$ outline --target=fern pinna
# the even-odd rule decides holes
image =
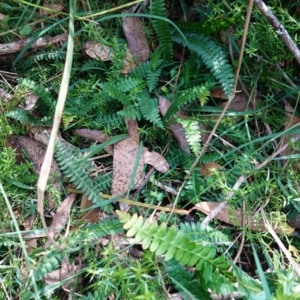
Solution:
[[[126,223],[122,226],[129,231],[125,234],[129,237],[135,236],[136,242],[141,242],[143,249],[149,248],[149,250],[157,255],[163,255],[166,262],[173,258],[183,265],[195,268],[200,279],[201,285],[206,291],[209,289],[214,290],[217,294],[221,293],[226,294],[232,290],[232,286],[231,282],[233,277],[232,273],[227,271],[229,267],[226,257],[223,255],[216,257],[216,249],[207,245],[197,244],[189,239],[189,237],[185,235],[183,231],[174,226],[174,225],[168,228],[165,223],[158,225],[156,221],[152,222],[148,219],[144,220],[142,216],[137,217],[137,214],[131,215],[125,212],[117,211],[120,219],[121,223]]]

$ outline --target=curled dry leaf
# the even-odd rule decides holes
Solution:
[[[114,58],[114,54],[111,48],[107,46],[103,45],[99,43],[88,41],[87,43],[86,41],[84,48],[84,52],[90,57],[96,60],[106,61],[110,61]],[[126,74],[130,73],[136,66],[133,59],[132,55],[129,50],[127,50],[127,54],[123,61],[124,65],[123,69],[120,73]]]
[[[5,102],[10,102],[8,101],[12,100],[12,96],[4,90],[5,89],[0,88],[0,100],[4,101]]]
[[[267,230],[262,218],[259,214],[254,214],[251,212],[246,211],[243,215],[243,211],[232,208],[228,209],[227,205],[215,216],[218,220],[234,226],[241,227],[245,227],[255,231],[261,231],[263,232]],[[283,223],[276,220],[272,220],[271,217],[269,221],[276,233],[282,233],[291,234],[294,230],[294,229]],[[192,209],[196,209],[207,215],[213,210],[221,204],[217,202],[200,202]]]
[[[69,219],[71,207],[75,199],[76,195],[76,194],[73,193],[68,196],[60,205],[57,210],[55,215],[53,218],[52,223],[48,232],[49,235],[55,239],[55,235],[64,228]],[[51,242],[49,238],[48,238],[44,246],[44,248],[50,247],[51,243]]]
[[[205,176],[209,176],[213,174],[215,170],[219,170],[223,168],[221,165],[214,162],[210,162],[212,163],[208,163],[200,165],[200,171],[201,175]]]
[[[149,54],[150,52],[148,42],[143,28],[142,21],[137,17],[128,16],[124,16],[123,19],[123,25],[122,23],[124,34],[125,34],[130,52],[135,59],[136,57],[136,62],[138,63],[147,61],[149,58]],[[129,11],[127,11],[122,12],[125,13]]]

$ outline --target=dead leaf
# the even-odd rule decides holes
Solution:
[[[95,223],[99,222],[100,214],[100,210],[98,209],[92,209],[84,213],[84,217],[83,218],[89,222],[94,223]],[[89,200],[87,196],[83,195],[81,201],[80,208],[81,210],[86,209],[92,206],[93,205],[92,201]]]
[[[96,60],[106,61],[110,61],[114,58],[114,54],[111,48],[107,46],[103,45],[99,43],[88,41],[87,43],[86,41],[84,48],[84,52],[90,57]],[[124,66],[122,71],[120,72],[123,74],[127,74],[131,72],[136,66],[136,65],[133,59],[132,55],[129,50],[127,50],[127,54],[125,58],[123,60]]]
[[[243,216],[243,211],[232,208],[228,209],[227,204],[216,216],[218,220],[234,226],[241,227],[246,227],[252,230],[257,231],[261,231],[263,232],[267,230],[262,218],[258,213],[254,214],[248,211]],[[278,219],[274,220],[271,215],[269,221],[273,228],[276,233],[284,233],[291,234],[294,230],[293,228],[289,227],[286,223],[278,222]],[[192,210],[196,209],[207,215],[213,210],[221,204],[217,202],[201,202],[196,204]]]
[[[214,162],[210,162],[212,163],[208,163],[200,165],[201,169],[200,170],[201,175],[206,176],[211,176],[214,172],[214,170],[218,170],[224,168],[221,165]]]
[[[28,91],[25,95],[25,99],[26,107],[24,109],[28,111],[31,111],[34,107],[39,98],[39,96],[35,95],[32,91]]]
[[[55,235],[64,228],[64,227],[67,223],[69,219],[71,207],[76,197],[76,194],[72,193],[62,202],[58,208],[54,217],[53,218],[52,223],[49,229],[48,234],[55,239]],[[51,243],[51,242],[49,238],[48,238],[44,246],[44,248],[50,247]]]
[[[61,264],[61,268],[51,272],[46,275],[43,279],[44,282],[49,285],[52,284],[58,283],[68,278],[68,277],[72,277],[71,279],[62,285],[65,290],[69,290],[74,279],[73,275],[82,268],[82,266],[73,264],[70,264],[68,260],[64,259]]]
[[[210,93],[211,97],[216,98],[227,100],[228,99],[224,92],[222,88],[219,89],[211,90],[210,89]]]
[[[123,18],[123,30],[127,40],[130,52],[132,56],[136,57],[136,62],[139,63],[147,61],[149,58],[149,54],[150,52],[148,43],[141,20],[138,17],[126,16],[124,17]],[[129,11],[127,11],[122,12],[125,13]]]
[[[74,133],[80,136],[85,138],[90,139],[97,142],[103,143],[109,140],[111,138],[102,132],[97,130],[83,129],[76,129],[78,130],[74,130]],[[106,146],[105,151],[111,155],[113,155],[113,146],[111,145],[107,147]]]

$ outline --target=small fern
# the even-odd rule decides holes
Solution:
[[[146,90],[142,91],[136,95],[138,102],[139,107],[142,114],[145,119],[148,120],[158,127],[163,128],[163,125],[160,116],[158,106],[157,99],[152,99],[149,94]]]
[[[176,33],[174,33],[172,37],[174,41],[186,47],[200,56],[208,68],[210,68],[211,72],[221,85],[225,94],[229,99],[233,91],[234,79],[234,73],[232,68],[229,63],[226,55],[223,51],[222,48],[208,37],[200,34],[192,33],[187,33],[186,36],[187,41],[182,38],[183,37]]]
[[[139,218],[136,213],[132,216],[126,212],[117,211],[121,222],[126,224],[123,225],[125,229],[128,229],[127,236],[130,237],[134,236],[137,243],[141,241],[143,249],[148,249],[158,255],[164,255],[165,262],[174,258],[179,262],[190,267],[195,267],[201,278],[201,283],[205,290],[212,289],[218,293],[225,291],[225,287],[227,287],[226,292],[228,292],[228,287],[232,286],[230,282],[232,278],[232,273],[226,271],[229,266],[226,258],[223,254],[216,258],[216,250],[208,245],[204,246],[191,241],[184,233],[173,225],[168,229],[165,222],[160,225],[159,226],[155,220],[152,224],[149,218],[145,220],[140,216]]]
[[[152,24],[156,33],[160,44],[159,47],[162,48],[162,52],[163,58],[164,58],[169,61],[171,61],[173,56],[173,47],[171,38],[171,34],[169,25],[166,21],[158,19],[151,19]],[[165,1],[163,0],[153,0],[151,3],[150,9],[150,13],[153,15],[157,16],[166,17],[166,12]]]
[[[95,183],[89,176],[89,172],[90,166],[88,162],[84,164],[82,161],[82,154],[79,154],[79,152],[72,148],[58,141],[56,147],[55,156],[61,170],[70,180],[70,181],[76,185],[78,189],[82,190],[87,197],[94,203],[104,201],[101,197],[101,192],[98,187]],[[106,212],[110,212],[112,210],[111,206],[105,206],[101,208]]]
[[[177,113],[180,108],[184,105],[193,101],[197,99],[199,99],[201,106],[206,105],[204,104],[208,101],[208,97],[210,94],[209,87],[204,85],[198,85],[200,86],[195,86],[187,89],[181,92],[180,93],[176,100],[172,103],[165,116],[165,120]]]
[[[166,271],[169,277],[184,298],[188,298],[198,300],[207,299],[212,299],[209,292],[203,289],[201,285],[197,280],[193,279],[193,274],[185,270],[183,266],[174,259],[166,262]]]
[[[201,136],[199,127],[199,123],[197,121],[190,119],[186,119],[176,118],[176,121],[181,124],[185,132],[186,137],[190,147],[193,152],[197,157],[200,152],[201,146]]]

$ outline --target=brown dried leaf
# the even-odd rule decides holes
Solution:
[[[205,176],[209,176],[213,174],[214,172],[214,170],[218,170],[224,168],[221,165],[214,162],[210,162],[212,163],[208,163],[200,165],[201,169],[200,170],[201,175]]]
[[[142,21],[137,17],[125,17],[127,16],[123,17],[123,30],[127,40],[130,51],[131,54],[135,57],[137,57],[137,61],[138,63],[147,61],[149,58],[149,54],[150,52],[148,42],[143,28]],[[127,11],[122,12],[126,14]]]
[[[111,61],[114,55],[110,47],[103,45],[102,45],[99,43],[89,41],[85,43],[84,48],[84,52],[90,57],[94,59],[104,61]]]
[[[79,130],[74,130],[74,133],[80,136],[85,138],[90,139],[97,142],[103,143],[109,140],[109,138],[106,134],[102,132],[97,130],[83,129],[77,129]],[[111,145],[107,147],[106,146],[105,151],[111,155],[113,155],[113,146]]]
[[[64,280],[73,275],[82,268],[81,267],[81,266],[73,264],[70,264],[68,260],[64,259],[62,263],[61,268],[51,272],[44,277],[43,280],[47,285],[58,283]],[[68,282],[63,285],[64,289],[69,289],[70,285],[74,279],[73,276]]]
[[[113,59],[114,55],[114,54],[110,47],[103,45],[99,43],[89,41],[85,43],[85,47],[84,52],[90,57],[97,60],[105,61],[109,61]],[[120,72],[123,74],[127,74],[131,72],[136,66],[136,65],[133,59],[132,55],[129,50],[127,50],[127,54],[123,61],[124,65],[123,70]]]
[[[83,218],[89,222],[93,223],[97,223],[99,221],[100,215],[100,210],[96,209],[92,209],[87,212],[84,212],[84,216]],[[83,195],[81,201],[80,208],[81,210],[86,209],[92,206],[92,201],[90,201],[86,195]]]
[[[53,218],[52,223],[48,232],[50,236],[52,236],[55,240],[55,235],[64,228],[69,219],[71,207],[77,195],[73,193],[68,196],[60,205],[57,210],[55,215]],[[44,248],[50,247],[51,243],[49,237],[44,246]]]
[[[215,216],[218,220],[234,226],[241,227],[245,226],[250,229],[256,231],[263,231],[263,232],[267,230],[262,218],[259,214],[255,214],[247,211],[243,216],[243,211],[232,208],[228,209],[227,205]],[[221,204],[217,202],[201,202],[196,204],[193,209],[196,209],[207,215],[213,210]],[[270,223],[276,233],[286,233],[290,234],[295,230],[284,223],[275,221]]]
[[[26,106],[24,109],[30,111],[34,108],[35,105],[39,98],[39,96],[35,95],[32,91],[28,91],[25,96],[25,100]]]

